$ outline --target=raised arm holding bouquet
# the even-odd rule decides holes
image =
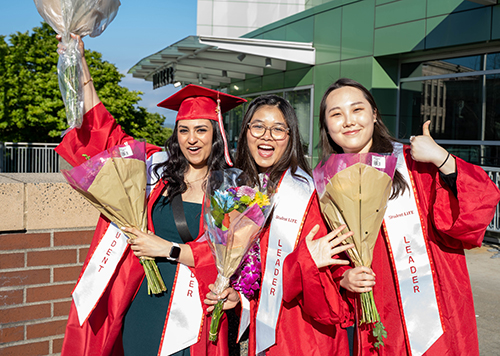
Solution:
[[[208,341],[209,318],[204,315],[200,295],[198,279],[215,280],[217,273],[207,242],[199,242],[203,230],[201,213],[204,196],[204,182],[210,171],[229,167],[224,153],[225,147],[220,128],[219,113],[230,110],[245,100],[197,86],[187,86],[158,105],[179,111],[174,132],[166,144],[168,155],[158,147],[146,144],[147,185],[134,175],[136,170],[126,170],[129,177],[124,181],[139,190],[146,190],[147,230],[111,224],[104,214],[100,218],[75,291],[62,350],[63,355],[113,355],[170,354],[180,353],[228,355],[224,337],[216,344]],[[104,151],[115,146],[133,146],[135,141],[123,131],[98,99],[84,59],[81,64],[84,71],[85,113],[82,126],[69,131],[55,150],[73,166],[93,161]],[[138,257],[154,257],[168,291],[158,295],[148,295],[148,286]],[[185,223],[190,237],[176,227],[173,205],[174,200],[183,207]],[[89,314],[80,326],[80,308],[76,302],[79,295],[90,301],[87,305]],[[103,285],[100,291],[95,289],[96,284]],[[84,45],[80,42],[82,54]],[[184,242],[194,238],[194,242]],[[187,268],[196,264],[196,268]]]
[[[99,36],[115,18],[120,4],[120,0],[34,0],[36,6],[39,13],[43,18],[56,32],[63,42],[58,51],[60,55],[57,67],[59,84],[66,110],[67,121],[69,126],[68,131],[75,127],[81,127],[84,111],[84,101],[83,88],[88,82],[83,79],[82,57],[84,53],[79,50],[76,38],[70,35],[83,37],[87,35],[94,37]]]
[[[260,261],[262,268],[262,279],[259,294],[250,300],[249,321],[249,355],[260,353],[267,355],[319,355],[348,354],[346,330],[341,328],[340,324],[348,321],[348,315],[337,286],[331,282],[338,267],[349,262],[335,256],[353,246],[336,246],[351,234],[336,237],[342,227],[328,234],[319,209],[319,205],[307,161],[304,156],[299,134],[298,121],[292,106],[283,98],[273,95],[264,95],[253,100],[244,117],[238,143],[235,165],[249,175],[250,186],[260,186],[263,173],[267,176],[268,189],[274,192],[275,205],[270,220],[260,235]],[[205,302],[214,306],[219,300],[215,294],[209,293]],[[242,306],[245,311],[245,300],[242,296]],[[231,295],[226,292],[222,296]]]
[[[387,207],[372,248],[373,260],[361,267],[354,258],[356,267],[345,271],[340,284],[350,292],[361,293],[371,291],[387,335],[383,346],[377,348],[371,324],[362,323],[361,305],[355,302],[356,332],[354,349],[356,355],[478,355],[478,343],[471,288],[463,249],[480,246],[486,229],[493,216],[495,207],[500,199],[500,192],[482,169],[451,155],[433,140],[429,131],[429,122],[423,123],[423,135],[410,138],[411,146],[404,146],[391,137],[381,118],[380,113],[370,92],[360,84],[350,79],[339,79],[325,91],[320,107],[320,146],[324,162],[338,154],[377,155],[368,153],[393,154],[398,160]],[[328,221],[334,222],[335,208],[326,213]],[[368,183],[361,182],[361,192],[371,188]],[[381,192],[387,188],[386,183],[378,185]],[[337,206],[341,211],[345,203],[339,202]],[[357,235],[362,235],[366,229],[362,229]],[[344,210],[341,214],[351,214]]]

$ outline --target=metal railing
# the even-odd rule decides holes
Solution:
[[[59,172],[59,158],[54,149],[57,145],[53,143],[26,143],[0,142],[0,172],[7,173],[54,173]]]
[[[498,204],[496,208],[495,214],[493,219],[487,229],[488,231],[499,232],[500,232],[500,204]],[[500,168],[488,167],[482,167],[485,171],[490,177],[495,184],[500,188]]]

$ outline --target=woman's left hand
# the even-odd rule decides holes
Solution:
[[[123,227],[122,230],[130,234],[135,235],[135,238],[129,238],[128,242],[137,257],[168,257],[169,253],[172,243],[168,241],[163,239],[156,235],[150,232],[146,233],[136,228],[130,227]]]
[[[240,302],[240,297],[238,293],[231,287],[225,289],[221,294],[217,295],[214,290],[214,283],[209,285],[210,292],[206,294],[206,298],[204,301],[204,303],[211,306],[206,309],[209,313],[213,311],[215,305],[220,299],[225,300],[223,306],[223,310],[227,310],[232,309]]]
[[[448,153],[446,149],[437,144],[431,136],[429,128],[431,121],[429,120],[423,124],[423,135],[415,136],[410,136],[411,155],[414,160],[419,162],[432,163],[437,167],[441,166],[440,170],[445,174],[449,174],[455,172],[455,161],[452,156],[448,157]],[[444,161],[446,165],[442,165]]]
[[[344,240],[353,235],[353,232],[349,232],[343,235],[337,236],[347,225],[342,225],[323,237],[315,240],[313,238],[319,230],[319,225],[315,225],[306,237],[306,241],[307,247],[314,261],[318,268],[324,267],[335,264],[344,265],[351,263],[347,260],[337,259],[332,257],[342,252],[354,247],[353,243],[339,246]]]

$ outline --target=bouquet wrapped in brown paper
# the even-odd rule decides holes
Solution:
[[[342,233],[353,231],[353,236],[347,239],[344,243],[353,243],[356,247],[346,251],[356,267],[361,266],[371,267],[373,255],[373,251],[385,213],[388,200],[391,194],[392,186],[397,160],[396,156],[371,153],[361,154],[334,154],[325,162],[318,164],[313,173],[322,212],[331,229],[334,229],[345,223],[347,227]],[[362,315],[359,323],[374,323],[373,334],[377,340],[376,347],[383,345],[383,339],[387,334],[381,322],[374,300],[372,291],[360,294]]]
[[[208,178],[204,212],[204,223],[207,239],[216,263],[218,275],[214,285],[216,295],[222,292],[229,286],[230,278],[238,268],[244,256],[255,241],[271,210],[273,204],[269,199],[268,195],[246,185],[249,180],[245,174],[239,169],[232,168],[222,171],[213,171]],[[222,313],[223,300],[216,304],[212,314],[209,339],[214,342],[217,338],[218,327]]]
[[[105,216],[119,227],[135,227],[147,233],[146,185],[147,181],[145,158],[145,143],[134,140],[121,145],[115,146],[89,159],[81,165],[69,170],[63,170],[62,172],[68,183],[84,197]],[[148,293],[157,294],[167,290],[153,258],[141,258],[141,263],[145,271],[148,283]]]

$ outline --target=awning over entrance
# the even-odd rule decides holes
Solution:
[[[223,87],[230,83],[232,79],[244,80],[247,75],[263,75],[264,68],[268,68],[285,71],[287,61],[311,65],[315,65],[315,50],[311,43],[265,40],[241,38],[227,38],[203,36],[190,36],[156,53],[141,60],[128,71],[135,77],[153,81],[154,89],[169,84],[179,85],[196,84],[214,88]]]

